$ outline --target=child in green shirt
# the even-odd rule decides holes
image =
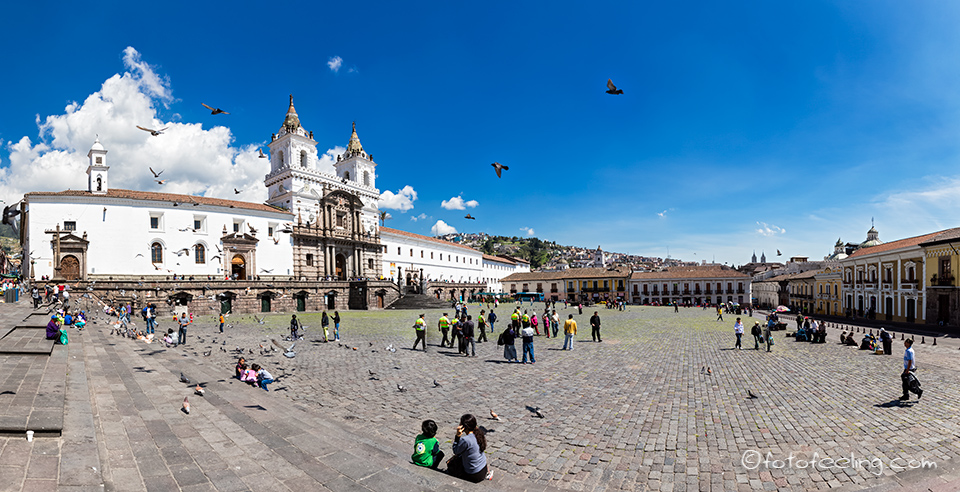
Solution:
[[[444,453],[440,450],[438,441],[435,437],[438,428],[436,423],[432,420],[424,420],[421,427],[422,433],[416,437],[414,451],[411,459],[415,465],[427,467],[436,468],[444,457]]]

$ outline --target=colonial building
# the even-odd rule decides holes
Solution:
[[[749,276],[731,268],[720,265],[702,265],[700,266],[684,266],[670,267],[662,271],[652,272],[632,272],[629,281],[630,297],[633,303],[644,304],[658,304],[663,305],[671,303],[698,304],[712,304],[728,302],[734,302],[742,304],[751,302],[751,285]]]
[[[823,269],[817,271],[814,277],[815,291],[815,308],[814,313],[822,315],[842,315],[841,305],[842,299],[841,293],[842,277],[842,269],[838,262],[827,262]]]
[[[542,294],[545,299],[559,301],[565,299],[569,302],[590,302],[611,301],[619,299],[626,299],[627,288],[630,272],[627,268],[614,269],[600,268],[570,268],[560,271],[547,271],[512,274],[502,279],[505,291],[509,287],[509,294],[526,293]]]
[[[879,241],[876,230],[872,227],[865,242],[847,257],[839,260],[842,271],[842,306],[845,315],[908,322],[925,322],[927,314],[922,308],[927,297],[928,283],[938,281],[925,274],[931,267],[935,273],[938,266],[927,265],[927,252],[921,244],[931,241],[939,235],[949,231],[941,231],[885,243]]]
[[[960,278],[960,253],[958,249],[960,245],[960,227],[943,231],[919,244],[923,249],[923,261],[926,274],[918,277],[926,287],[923,293],[925,304],[924,316],[928,323],[935,323],[952,326],[955,335],[960,324],[960,282],[956,279]]]

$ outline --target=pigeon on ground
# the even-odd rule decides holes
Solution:
[[[490,415],[492,419],[499,421],[501,420],[499,416],[491,409],[490,411]]]
[[[401,392],[405,392],[406,390],[406,388],[398,383],[397,386],[398,391]]]
[[[187,383],[185,384],[189,384],[191,383],[190,379],[181,372],[180,375],[180,382]]]
[[[748,392],[749,398],[753,399],[758,398],[752,391],[748,389]]]
[[[613,84],[612,79],[608,78],[607,85],[608,90],[605,92],[608,94],[615,95],[619,95],[623,94],[623,90],[619,89]]]
[[[190,412],[190,405],[188,399],[188,397],[185,397],[182,404],[182,410],[185,414],[189,414]]]
[[[499,179],[501,176],[501,171],[504,170],[509,170],[509,168],[508,167],[503,165],[498,162],[495,162],[491,164],[495,169],[496,173]]]
[[[231,113],[221,110],[223,109],[217,108],[213,108],[203,103],[201,103],[204,107],[210,110],[211,110],[211,115],[222,114],[229,114]]]
[[[436,380],[433,381],[434,387],[442,387],[442,385]]]
[[[710,375],[712,374],[712,371],[710,367],[708,365],[707,370],[707,374]]]
[[[204,394],[205,390],[198,384],[195,388],[195,394],[199,395],[200,396],[204,396]]]
[[[203,356],[205,357],[209,357],[211,355],[212,351],[213,350],[210,350],[203,352]]]
[[[545,418],[544,415],[539,407],[535,407],[534,411],[537,416],[538,417],[542,419]]]
[[[706,372],[706,366],[702,366],[700,373],[701,374],[705,374]]]

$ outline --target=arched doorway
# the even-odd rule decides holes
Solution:
[[[344,254],[337,254],[335,258],[336,277],[340,280],[346,280],[346,260]]]
[[[337,291],[329,291],[325,297],[328,310],[336,310],[336,301]]]
[[[243,255],[237,254],[232,257],[231,263],[231,274],[238,280],[246,280],[245,269],[245,260]]]
[[[60,276],[66,280],[77,280],[80,278],[79,261],[75,256],[67,255],[61,259],[60,266]]]

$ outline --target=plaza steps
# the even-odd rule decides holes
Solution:
[[[407,294],[397,300],[386,308],[389,309],[427,310],[435,309],[452,309],[450,301],[439,300],[434,296],[423,294]]]
[[[67,347],[54,344],[53,340],[46,340],[45,326],[50,317],[45,313],[34,313],[27,302],[15,304],[5,304],[0,319],[0,390],[0,435],[13,435],[22,436],[30,429],[38,436],[60,436],[63,426],[67,368]]]
[[[559,490],[548,486],[520,483],[505,473],[495,474],[494,480],[476,485],[449,476],[440,472],[415,466],[410,461],[412,442],[391,442],[353,428],[348,422],[330,421],[323,406],[298,404],[276,393],[253,388],[232,378],[233,368],[207,364],[203,357],[106,334],[106,330],[93,328],[84,333],[84,347],[103,481],[107,490],[295,490],[456,491],[469,490],[536,491]],[[205,396],[196,396],[191,386],[178,381],[181,371],[192,381],[204,382]],[[188,397],[192,408],[189,415],[180,411],[183,398]]]

